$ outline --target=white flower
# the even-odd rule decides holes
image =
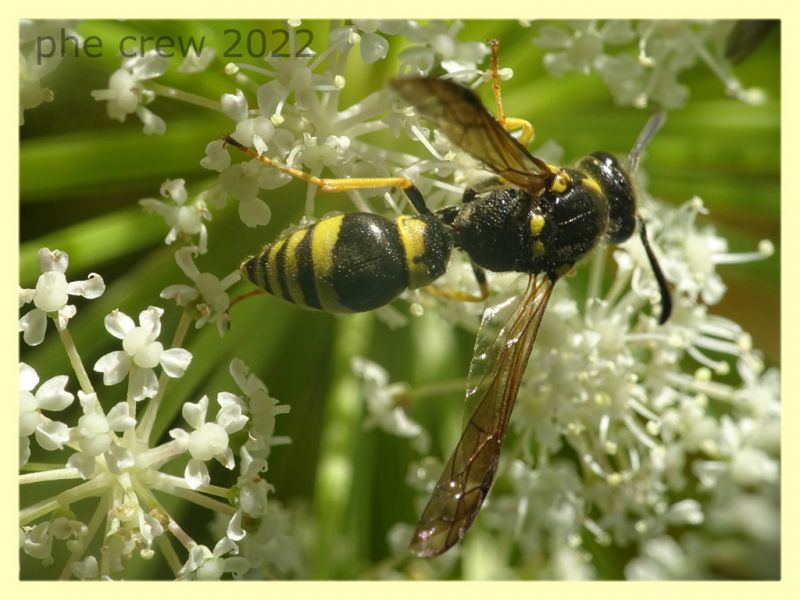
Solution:
[[[53,102],[54,94],[50,88],[42,85],[40,81],[53,72],[63,60],[63,55],[58,46],[62,36],[77,48],[82,48],[83,38],[75,32],[76,20],[40,20],[20,19],[19,27],[19,124],[24,125],[24,111],[34,108],[45,102]]]
[[[99,565],[97,560],[94,556],[90,555],[80,561],[72,563],[71,568],[72,573],[80,580],[97,580],[99,577]]]
[[[183,579],[190,579],[212,581],[221,579],[224,573],[229,572],[233,573],[234,577],[239,578],[250,568],[250,563],[246,559],[235,556],[238,552],[238,546],[228,538],[221,538],[215,546],[213,552],[203,545],[196,545],[189,551],[189,558],[177,574]]]
[[[426,75],[437,60],[448,73],[468,76],[478,74],[476,67],[489,53],[489,48],[485,43],[476,41],[464,42],[458,41],[457,36],[464,24],[460,21],[449,23],[442,21],[433,21],[423,26],[411,20],[404,34],[412,41],[422,44],[422,46],[412,46],[403,50],[399,57],[401,61],[400,73]]]
[[[271,217],[271,211],[268,205],[257,196],[259,187],[259,175],[263,165],[259,162],[254,160],[249,162],[233,164],[221,172],[219,178],[219,184],[222,190],[236,198],[239,202],[239,216],[247,226],[252,227],[267,225]]]
[[[198,53],[196,47],[192,46],[188,50],[181,64],[178,68],[178,72],[183,73],[196,73],[204,71],[209,65],[216,55],[215,49],[211,47],[205,47]]]
[[[103,373],[104,385],[114,385],[129,375],[129,392],[132,398],[137,401],[155,396],[158,390],[158,382],[153,368],[160,365],[167,376],[174,378],[181,377],[188,367],[192,357],[189,352],[181,348],[163,349],[163,345],[157,341],[160,331],[160,320],[164,309],[152,306],[140,313],[139,318],[140,325],[136,326],[131,318],[119,310],[115,310],[105,318],[105,327],[110,334],[122,341],[123,350],[109,353],[100,358],[93,367],[97,371]]]
[[[182,448],[188,451],[191,457],[186,467],[184,477],[189,486],[196,489],[210,482],[210,476],[204,462],[214,458],[228,469],[232,469],[235,464],[232,450],[229,446],[229,434],[239,431],[246,425],[248,418],[244,413],[244,403],[234,395],[226,392],[220,392],[216,400],[221,407],[214,422],[206,422],[206,415],[209,403],[208,396],[204,396],[196,403],[184,403],[181,414],[193,429],[191,433],[179,428],[170,431],[170,436],[177,441]]]
[[[230,362],[230,372],[236,383],[243,393],[247,400],[248,411],[251,419],[251,425],[249,438],[245,445],[252,456],[267,459],[271,446],[289,443],[289,438],[280,436],[274,436],[275,420],[277,415],[288,413],[291,408],[287,405],[280,405],[278,401],[270,396],[266,386],[257,376],[251,373],[249,367],[240,359],[236,358]]]
[[[366,360],[360,357],[354,357],[351,362],[351,367],[354,373],[362,379],[362,390],[365,397],[369,416],[364,425],[375,426],[388,433],[399,436],[413,439],[415,447],[420,451],[426,451],[429,441],[426,433],[419,424],[409,418],[402,406],[398,405],[398,399],[410,392],[406,384],[389,384],[389,379],[387,371],[375,363]]]
[[[174,299],[178,305],[183,307],[192,306],[199,314],[195,325],[198,329],[208,322],[216,323],[221,336],[227,332],[229,320],[228,310],[230,306],[230,298],[226,290],[241,279],[241,275],[238,270],[229,274],[221,280],[211,273],[200,273],[193,260],[193,250],[188,246],[177,251],[175,255],[176,261],[181,269],[194,283],[194,287],[183,284],[170,285],[159,294],[165,299]]]
[[[97,274],[91,273],[88,280],[67,282],[65,274],[68,263],[68,254],[59,250],[51,251],[47,248],[41,248],[37,254],[41,273],[34,289],[20,289],[19,296],[20,307],[30,302],[34,303],[35,308],[22,317],[18,322],[25,342],[33,347],[43,342],[47,321],[47,316],[51,316],[56,322],[58,328],[63,330],[67,326],[68,320],[77,313],[74,305],[67,304],[69,295],[76,295],[91,299],[99,297],[105,290],[103,279]]]
[[[79,470],[84,479],[88,479],[94,473],[97,456],[104,455],[105,464],[114,472],[119,472],[131,463],[131,458],[118,444],[118,437],[114,434],[134,429],[137,420],[130,414],[128,403],[121,402],[112,407],[106,416],[95,394],[86,394],[79,390],[78,394],[83,413],[79,419],[73,435],[81,451],[73,454],[67,464]]]
[[[123,63],[122,68],[113,73],[109,82],[109,88],[90,92],[92,96],[96,101],[107,101],[107,111],[110,118],[123,122],[129,114],[136,113],[144,126],[143,130],[145,134],[163,134],[166,129],[165,122],[143,106],[152,97],[146,91],[141,82],[161,76],[165,73],[169,65],[169,60],[165,57],[159,55],[154,49],[142,56],[126,59]]]
[[[56,376],[46,381],[33,393],[40,380],[35,370],[24,362],[19,364],[19,432],[21,449],[20,466],[26,464],[30,455],[28,437],[34,434],[38,444],[44,449],[50,451],[61,449],[69,440],[69,428],[63,423],[55,421],[44,415],[41,411],[62,411],[74,401],[74,395],[64,390],[68,380],[67,376]]]
[[[763,102],[764,95],[761,90],[743,88],[727,66],[716,58],[706,47],[718,44],[718,38],[728,26],[722,22],[700,22],[668,20],[652,21],[640,21],[632,28],[630,21],[569,21],[572,31],[549,25],[542,27],[534,43],[550,51],[544,55],[544,65],[552,74],[561,75],[574,70],[586,75],[595,70],[602,76],[617,103],[642,108],[653,104],[667,110],[683,107],[689,95],[689,89],[678,82],[678,74],[700,61],[704,62],[711,72],[721,80],[727,93],[742,101],[755,104]],[[638,54],[624,50],[614,54],[606,54],[607,46],[627,45],[638,36]]]
[[[212,217],[204,201],[200,198],[187,205],[188,194],[185,187],[185,179],[168,180],[162,184],[160,191],[161,197],[173,200],[174,206],[156,199],[150,198],[141,199],[139,203],[147,210],[160,214],[166,221],[170,229],[165,239],[166,244],[172,244],[177,238],[190,239],[198,235],[198,243],[197,247],[200,254],[205,254],[207,250],[207,229],[204,221],[210,221]]]

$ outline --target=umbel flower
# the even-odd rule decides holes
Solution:
[[[424,291],[406,292],[399,301],[375,311],[380,337],[370,338],[371,316],[335,319],[317,315],[320,336],[298,334],[300,318],[266,299],[252,320],[236,299],[241,237],[267,241],[264,226],[295,227],[276,218],[291,206],[292,177],[223,143],[223,132],[275,162],[317,177],[408,177],[432,209],[459,204],[465,187],[487,180],[487,170],[380,85],[367,92],[352,83],[363,73],[445,76],[473,88],[487,88],[489,47],[459,21],[334,21],[326,32],[295,20],[279,24],[286,35],[286,53],[224,64],[222,48],[205,48],[178,62],[151,53],[125,60],[95,97],[118,122],[137,114],[147,134],[167,131],[159,115],[178,114],[183,104],[213,112],[222,129],[179,151],[196,157],[206,174],[195,181],[159,173],[159,197],[140,201],[165,244],[138,270],[125,264],[107,292],[99,275],[68,283],[66,253],[42,249],[36,288],[20,291],[20,305],[34,304],[19,320],[27,348],[20,367],[20,441],[23,491],[19,521],[24,576],[113,580],[169,571],[176,579],[285,578],[576,578],[682,579],[737,574],[747,577],[776,576],[755,554],[775,551],[779,537],[780,395],[778,370],[770,368],[743,327],[714,313],[727,290],[720,266],[767,258],[774,250],[766,240],[754,252],[734,253],[720,232],[705,224],[706,206],[689,192],[682,206],[665,206],[640,185],[641,209],[676,301],[673,317],[662,327],[653,316],[658,291],[639,239],[595,252],[576,278],[564,277],[554,289],[516,404],[493,490],[472,529],[460,544],[439,559],[422,561],[407,556],[413,518],[427,501],[461,417],[441,417],[443,393],[464,392],[468,352],[457,345],[475,333],[484,305],[454,302]],[[527,49],[532,39],[549,51],[544,66],[558,74],[598,72],[621,105],[670,109],[688,103],[687,64],[707,64],[725,84],[720,89],[744,101],[756,98],[727,76],[713,50],[722,25],[591,21],[518,32]],[[286,378],[284,371],[301,377],[312,393],[328,397],[330,405],[312,405],[286,385],[303,443],[285,449],[288,406],[270,395],[265,373]],[[388,188],[348,190],[344,198],[357,210],[394,215],[411,212],[402,193]],[[475,279],[468,259],[456,252],[440,286],[469,291]],[[516,277],[494,273],[489,280],[493,301],[521,292]],[[301,226],[329,211],[309,182]],[[75,377],[43,358],[61,341]],[[312,503],[279,503],[308,488],[316,494]],[[557,144],[550,140],[533,151],[553,163]],[[337,333],[330,358],[310,352],[322,349],[331,330]],[[82,295],[92,306],[77,315],[68,295]],[[193,82],[207,97],[165,85]],[[95,370],[87,373],[70,329]],[[49,486],[33,500],[26,490],[41,482]],[[292,365],[296,341],[310,351]],[[306,25],[316,33],[315,43],[303,48]],[[59,337],[47,336],[47,317],[54,320]],[[411,339],[408,361],[396,350]],[[439,366],[452,359],[451,382]]]

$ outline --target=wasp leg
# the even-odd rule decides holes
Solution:
[[[496,121],[508,131],[512,131],[518,129],[522,130],[519,141],[523,146],[527,147],[533,139],[534,133],[534,129],[532,124],[526,120],[518,118],[512,118],[506,117],[503,106],[501,97],[498,61],[499,40],[489,40],[492,55],[491,64],[491,70],[492,88],[497,108],[497,112]]]
[[[231,302],[229,306],[229,310],[236,304],[246,299],[257,295],[266,294],[265,290],[259,288],[254,290],[237,295]]]
[[[477,282],[479,287],[479,294],[477,295],[462,291],[449,288],[441,288],[431,285],[424,288],[427,293],[434,296],[457,301],[478,303],[486,300],[489,295],[488,283],[486,279],[486,275],[484,270],[473,262],[471,265]]]
[[[226,135],[223,139],[225,143],[237,148],[246,154],[280,171],[317,186],[319,192],[339,192],[351,190],[384,187],[398,187],[405,190],[413,186],[412,182],[405,177],[369,178],[355,178],[333,179],[319,178],[297,169],[280,164],[250,148],[240,143],[230,136]]]
[[[419,214],[426,215],[433,215],[433,214],[426,204],[424,198],[418,188],[409,182],[409,186],[402,188],[411,203]]]

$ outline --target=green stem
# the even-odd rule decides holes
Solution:
[[[82,477],[76,468],[59,468],[57,469],[27,473],[19,476],[19,484],[21,485],[51,481],[71,479],[79,479]]]
[[[359,382],[350,368],[351,357],[366,353],[372,336],[373,319],[370,315],[359,314],[339,321],[336,342],[332,352],[332,373],[336,374],[327,401],[328,410],[322,433],[319,454],[321,458],[317,469],[315,502],[313,509],[318,527],[316,561],[312,568],[315,577],[328,579],[346,564],[356,549],[358,533],[352,532],[343,539],[343,532],[347,531],[346,520],[353,509],[353,470],[362,417],[362,403],[359,398]]]
[[[148,442],[153,429],[160,404],[165,394],[169,378],[163,371],[159,379],[158,391],[156,395],[149,403],[144,412],[136,428],[136,436],[139,441],[144,443]],[[192,319],[188,312],[184,311],[177,326],[170,348],[174,348],[182,346],[190,324]]]
[[[71,335],[66,328],[61,329],[56,322],[56,328],[59,334],[61,340],[64,346],[71,365],[74,371],[83,392],[87,394],[93,394],[94,390]]]
[[[157,83],[151,82],[148,87],[160,96],[182,101],[219,112],[222,110],[219,101],[216,101],[171,87],[162,85]]]

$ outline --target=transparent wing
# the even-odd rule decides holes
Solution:
[[[473,522],[492,484],[499,459],[501,447],[520,385],[554,282],[546,274],[530,275],[527,291],[516,305],[509,301],[488,309],[483,318],[470,371],[470,381],[478,381],[468,388],[464,430],[445,468],[419,521],[410,546],[412,552],[420,556],[433,556],[442,553],[460,540]],[[513,310],[496,333],[489,323],[500,313],[507,313],[513,305]],[[481,375],[473,378],[474,369],[480,370]]]
[[[545,185],[549,170],[545,162],[535,157],[503,128],[487,110],[473,91],[448,80],[425,77],[396,79],[391,82],[392,86],[424,116],[434,121],[439,129],[448,136],[451,142],[481,161],[490,169],[511,183],[534,194],[538,193]]]

